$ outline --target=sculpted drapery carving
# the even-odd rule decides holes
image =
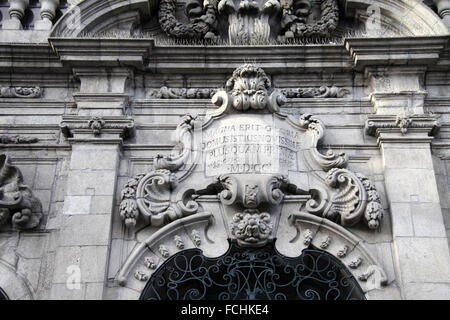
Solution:
[[[272,40],[284,42],[295,38],[330,37],[339,24],[339,9],[337,0],[323,0],[319,5],[310,0],[289,0],[285,1],[273,0],[255,0],[251,1],[245,0],[191,0],[187,1],[185,10],[189,23],[183,23],[176,16],[177,0],[161,0],[158,13],[160,25],[169,37],[180,39],[203,39],[214,40],[227,34],[230,44],[259,44],[268,43]],[[226,31],[219,28],[219,20],[223,20],[229,26]],[[313,9],[318,9],[321,17],[316,17]]]
[[[214,197],[223,207],[230,234],[241,246],[262,246],[273,238],[278,222],[279,207],[287,196],[299,199],[299,211],[305,214],[323,217],[348,228],[363,222],[370,230],[379,228],[383,213],[380,198],[374,186],[366,176],[346,169],[348,158],[344,153],[336,153],[330,150],[324,155],[317,149],[325,133],[325,125],[311,114],[304,114],[298,118],[284,113],[281,108],[287,100],[281,91],[273,88],[269,76],[260,68],[251,64],[245,64],[236,69],[226,84],[225,90],[217,92],[211,100],[219,107],[205,117],[184,116],[176,131],[177,151],[167,156],[158,155],[154,161],[155,170],[149,173],[137,175],[128,182],[122,192],[121,215],[127,226],[132,228],[138,221],[160,227],[187,216],[205,212],[205,208],[198,201],[204,197]],[[310,172],[309,184],[294,177],[300,165]]]

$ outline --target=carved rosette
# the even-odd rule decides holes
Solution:
[[[253,209],[248,209],[241,213],[236,213],[233,217],[230,227],[232,235],[236,237],[238,243],[242,246],[262,246],[266,244],[273,230],[273,225],[271,222],[270,214],[266,212],[260,213],[259,210]]]
[[[1,153],[0,158],[0,228],[10,222],[13,228],[16,228],[22,230],[36,228],[39,224],[42,217],[42,207],[40,202],[33,194],[30,188],[24,184],[22,174],[18,168],[10,164],[7,156]]]

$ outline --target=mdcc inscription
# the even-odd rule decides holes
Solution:
[[[224,174],[286,174],[290,171],[298,170],[298,152],[302,148],[303,132],[299,131],[271,115],[231,115],[224,119],[215,121],[211,126],[202,131],[202,141],[203,163],[206,177]]]

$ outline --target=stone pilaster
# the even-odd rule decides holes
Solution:
[[[413,67],[397,66],[395,67],[372,67],[366,68],[366,77],[368,81],[368,85],[371,91],[370,98],[373,106],[377,114],[403,115],[408,114],[424,114],[424,103],[427,93],[423,88],[423,79],[426,69],[425,67]]]
[[[74,100],[76,101],[78,109],[78,114],[82,116],[93,115],[109,115],[118,116],[123,115],[129,100],[129,96],[127,92],[129,80],[132,78],[132,71],[126,68],[73,68],[74,75],[80,80],[80,91],[74,94]]]
[[[55,267],[51,292],[49,299],[102,299],[108,263],[112,217],[117,177],[122,140],[132,134],[134,122],[130,119],[123,117],[113,117],[64,116],[61,125],[62,133],[72,145],[72,151],[63,211],[59,216],[55,229],[59,229],[59,239],[57,243]]]
[[[430,144],[439,127],[434,116],[423,115],[400,116],[388,115],[374,115],[369,117],[366,126],[366,132],[376,137],[381,150],[383,159],[385,184],[392,218],[393,241],[396,267],[402,294],[404,299],[441,299],[448,296],[450,289],[450,258],[443,218],[440,205],[438,190],[431,154]]]

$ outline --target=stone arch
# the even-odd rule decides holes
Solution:
[[[85,34],[89,34],[100,33],[107,30],[118,30],[126,32],[131,32],[134,26],[139,23],[142,18],[148,17],[157,5],[157,1],[153,0],[85,0],[70,8],[59,20],[52,29],[50,37],[76,37]]]
[[[204,256],[214,258],[221,256],[228,251],[229,246],[227,230],[219,214],[217,216],[207,212],[203,212],[180,219],[165,226],[137,244],[114,279],[123,287],[132,290],[136,299],[140,296],[152,274],[168,259],[175,254],[184,250],[195,248],[201,249]],[[295,212],[289,216],[289,223],[279,223],[285,226],[278,229],[275,246],[279,253],[287,257],[299,257],[305,248],[317,248],[332,255],[348,268],[348,270],[357,281],[364,294],[373,289],[380,289],[387,284],[387,277],[383,269],[365,247],[362,240],[342,227],[328,220],[307,213]]]
[[[0,259],[0,287],[8,298],[10,300],[35,300],[35,295],[33,290],[25,277],[17,272],[13,266],[6,262]]]
[[[380,9],[380,21],[383,28],[391,30],[397,35],[408,36],[432,36],[449,35],[448,29],[437,14],[433,12],[430,8],[420,1],[402,0],[340,0],[341,7],[344,9],[344,12],[347,17],[353,17],[364,23],[367,21],[373,11],[368,10],[370,6],[378,6]]]
[[[76,37],[84,34],[97,33],[108,30],[121,30],[127,32],[131,32],[134,26],[140,23],[141,19],[157,14],[158,0],[84,0],[67,11],[55,25],[51,33],[51,37]],[[340,5],[347,17],[353,17],[360,21],[365,23],[369,17],[368,8],[372,5],[379,6],[381,15],[380,20],[383,27],[398,35],[409,36],[431,36],[448,35],[449,31],[438,15],[422,2],[407,0],[339,0]],[[80,20],[79,24],[75,23]]]

